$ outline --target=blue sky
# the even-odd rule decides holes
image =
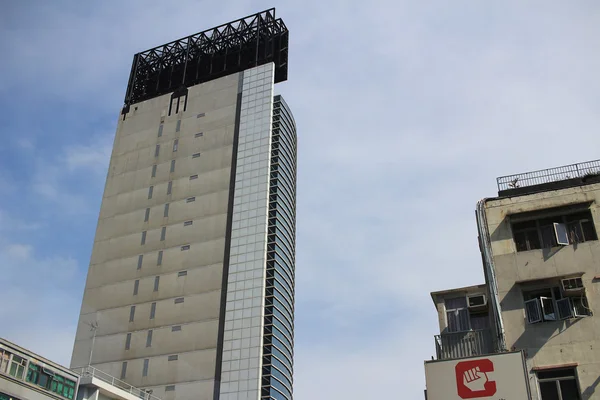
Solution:
[[[0,308],[0,335],[64,364],[69,361],[114,133],[134,53],[275,5],[291,31],[289,81],[276,87],[293,109],[299,133],[296,347],[295,399],[359,399],[382,398],[423,399],[423,361],[434,355],[433,336],[439,328],[429,292],[483,282],[473,213],[478,199],[495,195],[497,176],[600,158],[600,78],[600,4],[596,1],[466,1],[462,2],[381,0],[366,2],[351,0],[281,2],[231,0],[227,2],[180,0],[175,3],[155,0],[102,1],[3,1],[0,16],[0,133],[0,285],[4,291]]]

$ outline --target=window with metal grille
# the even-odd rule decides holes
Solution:
[[[581,398],[575,371],[573,368],[567,368],[563,369],[555,369],[536,372],[540,391],[541,400],[580,400]]]
[[[573,213],[561,214],[519,222],[515,222],[511,225],[517,252],[538,249],[555,247],[561,245],[565,246],[572,244],[581,243],[598,239],[590,209]]]

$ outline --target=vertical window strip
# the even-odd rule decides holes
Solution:
[[[149,319],[153,319],[155,318],[156,308],[156,302],[154,302],[151,304],[150,317]]]
[[[157,266],[161,266],[162,264],[163,255],[163,251],[161,249],[158,253],[157,262]]]
[[[160,277],[158,276],[155,277],[154,286],[154,292],[156,292],[160,289],[159,288]]]
[[[166,227],[162,227],[161,230],[161,235],[160,240],[163,241],[165,240],[166,236]]]
[[[139,271],[142,267],[143,259],[143,255],[139,255],[138,258],[137,268]]]

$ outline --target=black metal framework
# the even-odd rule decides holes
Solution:
[[[275,83],[287,80],[287,69],[289,32],[283,21],[275,18],[275,7],[219,26],[139,53],[134,56],[125,99],[125,107],[138,102],[172,92],[183,87],[187,87],[271,62],[275,63]]]

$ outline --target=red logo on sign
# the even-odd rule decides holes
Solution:
[[[487,373],[494,371],[494,366],[492,361],[487,358],[478,360],[459,362],[455,367],[457,387],[458,395],[463,399],[469,399],[493,396],[496,392],[496,382],[488,379]]]

